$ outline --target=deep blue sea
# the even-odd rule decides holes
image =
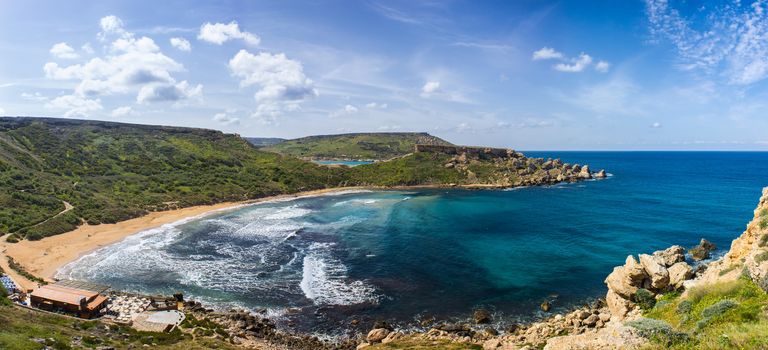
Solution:
[[[566,162],[588,164],[595,170],[603,168],[612,176],[605,180],[510,190],[423,190],[354,192],[259,204],[216,213],[137,234],[120,243],[94,252],[62,269],[60,276],[106,283],[119,289],[165,294],[180,291],[218,307],[238,306],[256,310],[265,309],[283,326],[329,334],[344,333],[352,319],[362,319],[361,329],[380,319],[407,326],[422,318],[461,319],[469,317],[473,309],[480,307],[492,310],[501,323],[540,315],[539,303],[549,299],[556,308],[564,309],[605,294],[604,277],[629,254],[649,252],[676,244],[692,246],[705,237],[724,249],[746,228],[764,186],[768,186],[768,153],[728,152],[526,152],[528,156],[561,158]]]

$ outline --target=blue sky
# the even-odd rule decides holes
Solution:
[[[768,4],[763,2],[637,1],[259,1],[142,1],[0,1],[0,115],[49,116],[214,128],[247,136],[297,137],[315,134],[375,131],[427,131],[456,143],[534,149],[729,149],[768,150]]]

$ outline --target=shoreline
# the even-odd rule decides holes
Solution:
[[[85,223],[74,230],[44,238],[37,241],[22,240],[16,243],[10,243],[0,236],[0,266],[7,271],[23,289],[35,289],[39,284],[23,277],[8,267],[7,257],[11,257],[28,272],[49,282],[55,281],[54,277],[62,267],[98,249],[117,243],[134,234],[187,219],[203,216],[210,213],[254,204],[316,196],[349,191],[369,191],[437,189],[490,190],[501,190],[514,187],[492,184],[436,184],[431,185],[399,186],[353,186],[319,189],[271,196],[236,202],[226,202],[208,205],[202,205],[164,211],[150,212],[145,215],[111,224],[89,225]]]
[[[83,224],[74,230],[35,241],[23,240],[16,243],[8,243],[3,238],[0,242],[0,266],[12,275],[15,281],[20,284],[22,288],[28,289],[36,287],[38,283],[28,280],[7,267],[7,257],[10,256],[28,272],[49,282],[54,280],[54,276],[60,268],[98,249],[118,242],[137,233],[165,225],[219,211],[233,209],[243,206],[273,201],[288,200],[304,197],[319,196],[339,192],[378,189],[371,187],[338,187],[271,196],[238,202],[226,202],[208,205],[195,206],[165,211],[151,212],[142,216],[112,224],[89,225]]]

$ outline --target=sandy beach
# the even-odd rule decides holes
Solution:
[[[112,224],[90,225],[83,225],[72,231],[35,241],[24,240],[17,243],[9,243],[4,240],[0,241],[0,266],[25,289],[32,289],[37,287],[37,283],[27,280],[9,268],[6,256],[10,256],[23,266],[25,270],[36,276],[46,279],[51,280],[59,268],[96,249],[119,242],[126,237],[139,232],[210,212],[227,209],[249,204],[277,200],[320,195],[329,193],[364,189],[359,187],[345,187],[302,192],[293,194],[275,196],[240,202],[229,202],[210,205],[197,206],[167,211],[152,212],[144,216]]]

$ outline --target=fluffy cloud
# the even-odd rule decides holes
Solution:
[[[183,38],[178,37],[170,38],[170,42],[172,46],[181,51],[188,52],[192,51],[191,50],[191,45],[189,41]]]
[[[602,61],[597,62],[595,66],[595,70],[602,73],[608,72],[608,71],[610,68],[610,64],[606,61],[600,60]]]
[[[570,63],[559,63],[552,67],[556,70],[563,72],[569,72],[573,73],[582,71],[588,66],[592,63],[592,57],[582,52],[577,58],[570,61]]]
[[[234,117],[230,116],[225,113],[218,113],[214,115],[213,120],[223,124],[226,125],[234,125],[239,124],[240,121],[239,118]]]
[[[662,124],[658,122],[655,122],[650,125],[651,128],[661,128],[662,126]]]
[[[206,23],[201,26],[197,39],[215,44],[220,45],[229,40],[240,39],[244,40],[247,44],[255,46],[260,43],[260,37],[249,32],[241,31],[237,22],[233,21],[227,24],[221,23]]]
[[[347,104],[344,108],[345,112],[351,114],[355,113],[359,111],[358,108],[352,105]]]
[[[111,115],[113,117],[121,117],[135,114],[133,110],[130,106],[122,106],[112,110]]]
[[[125,31],[123,23],[121,19],[113,15],[109,15],[104,17],[100,19],[100,23],[101,31],[98,35],[100,39],[105,40],[108,36],[112,35],[125,36],[129,36],[132,34]]]
[[[70,117],[81,116],[85,117],[89,116],[91,112],[99,111],[103,109],[103,108],[99,99],[90,99],[75,95],[63,95],[65,96],[60,96],[52,100],[45,105],[47,108],[65,110],[64,117]]]
[[[728,83],[740,85],[753,84],[768,77],[768,45],[765,40],[768,36],[768,4],[764,1],[755,1],[748,6],[737,1],[723,2],[702,7],[696,15],[684,16],[665,0],[646,0],[646,7],[651,33],[655,38],[669,41],[675,48],[678,55],[679,67],[685,70],[697,69],[705,73],[726,77]]]
[[[72,105],[72,113],[82,115],[95,110],[96,103],[87,103],[83,101],[98,102],[97,96],[125,94],[136,94],[136,101],[140,103],[174,101],[202,97],[202,85],[191,86],[187,81],[178,82],[171,74],[185,70],[183,65],[162,53],[154,41],[148,37],[135,37],[133,33],[125,31],[121,20],[113,15],[102,18],[100,36],[104,38],[114,33],[120,36],[110,43],[105,44],[106,55],[102,57],[95,57],[83,63],[66,66],[61,66],[53,62],[46,63],[43,68],[47,78],[57,80],[68,80],[79,81],[73,92],[73,96],[78,97],[81,103],[50,103],[58,107]]]
[[[52,46],[52,47],[49,51],[52,55],[58,58],[67,59],[75,59],[79,57],[75,50],[65,42],[61,42]]]
[[[532,58],[534,60],[562,59],[564,57],[563,54],[553,49],[548,47],[541,48],[543,49],[538,50],[533,53]]]
[[[581,53],[579,56],[572,58],[568,58],[554,49],[547,47],[545,47],[534,52],[532,56],[532,60],[555,60],[560,62],[552,66],[552,68],[561,72],[576,73],[583,71],[593,63],[593,58],[589,55],[585,53]],[[601,59],[594,67],[596,71],[604,73],[608,71],[610,67],[610,63]]]
[[[425,83],[422,87],[421,92],[421,96],[425,98],[429,97],[440,90],[440,82],[438,81],[430,81]]]
[[[240,50],[229,62],[229,68],[233,76],[240,78],[240,87],[256,86],[257,90],[253,96],[259,105],[256,114],[258,116],[268,116],[272,119],[276,118],[281,112],[297,110],[303,100],[319,95],[314,86],[314,82],[304,74],[301,62],[289,59],[283,54],[274,54],[263,52],[255,55],[245,50]]]

